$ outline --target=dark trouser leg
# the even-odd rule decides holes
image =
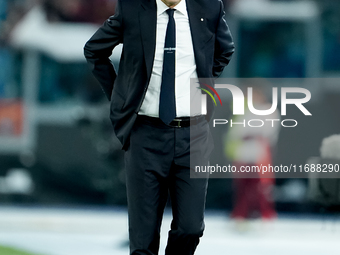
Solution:
[[[193,254],[199,242],[199,238],[203,235],[204,225],[204,215],[205,201],[208,179],[191,179],[189,173],[190,169],[186,167],[174,166],[174,173],[171,177],[170,182],[170,192],[172,204],[173,218],[171,225],[171,229],[169,232],[168,244],[166,250],[166,255],[189,255]]]
[[[167,177],[170,170],[173,154],[173,144],[171,144],[173,133],[172,129],[154,127],[140,120],[135,125],[132,132],[130,140],[130,145],[125,154],[126,178],[128,203],[129,225],[130,253],[134,255],[153,255],[158,254],[159,245],[160,229],[164,209],[168,195],[168,182]]]
[[[190,255],[194,254],[200,238],[203,234],[204,228],[204,217],[205,203],[208,180],[208,176],[205,175],[200,178],[192,178],[190,171],[194,171],[196,165],[208,165],[208,159],[213,146],[211,136],[208,125],[205,121],[187,129],[177,129],[175,133],[175,154],[173,167],[172,167],[169,180],[169,187],[172,205],[173,219],[169,233],[168,242],[165,255]]]

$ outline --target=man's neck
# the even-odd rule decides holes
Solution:
[[[162,2],[170,8],[174,8],[177,4],[178,5],[181,0],[161,0]]]

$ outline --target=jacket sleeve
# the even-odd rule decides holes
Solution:
[[[108,99],[110,100],[114,81],[117,75],[113,65],[109,58],[110,57],[115,46],[123,42],[123,26],[121,10],[120,0],[117,3],[115,14],[105,21],[104,23],[87,42],[84,47],[84,54],[87,61],[90,64],[92,72],[101,85],[102,88]]]
[[[227,66],[231,59],[233,52],[234,54],[235,48],[234,44],[229,28],[225,19],[225,14],[223,4],[221,0],[220,2],[220,11],[218,25],[216,30],[215,45],[214,59],[213,70],[213,76],[216,78],[220,76],[225,66]]]

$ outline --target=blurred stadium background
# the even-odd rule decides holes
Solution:
[[[126,208],[123,155],[119,143],[113,136],[109,119],[109,105],[97,82],[92,76],[83,56],[83,46],[102,22],[114,13],[116,0],[0,0],[0,212],[15,208],[64,207],[81,208]],[[234,78],[264,77],[269,78],[321,78],[328,82],[305,88],[310,89],[314,98],[310,108],[314,115],[319,117],[301,122],[301,127],[292,132],[281,130],[275,152],[274,164],[304,164],[312,157],[320,157],[320,147],[323,138],[340,132],[340,86],[339,82],[340,72],[340,2],[333,0],[279,0],[224,0],[228,21],[236,43],[237,51],[231,63],[222,76]],[[307,216],[338,215],[339,205],[326,206],[310,200],[308,194],[309,182],[307,174],[303,179],[276,179],[274,197],[278,215],[288,213],[299,219]],[[207,210],[216,210],[226,215],[232,209],[232,179],[211,179],[207,201]],[[121,47],[117,47],[112,56],[113,64],[118,68]],[[216,138],[216,157],[224,157],[219,151],[223,151],[223,144]],[[223,135],[217,132],[216,137]],[[225,158],[226,163],[231,161]]]

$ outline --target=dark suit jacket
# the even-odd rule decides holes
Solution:
[[[92,67],[92,71],[100,83],[106,95],[111,101],[111,112],[110,116],[114,130],[124,149],[127,148],[131,130],[143,101],[150,79],[153,65],[156,41],[157,6],[155,0],[118,0],[117,8],[114,16],[110,17],[87,42],[84,48],[85,57]],[[222,73],[223,69],[229,62],[234,51],[234,44],[228,27],[224,17],[224,11],[222,2],[218,0],[186,0],[197,70],[198,78],[216,78]],[[117,75],[109,58],[114,47],[123,42],[123,50]],[[213,106],[211,102],[208,106],[208,118],[211,118]]]

